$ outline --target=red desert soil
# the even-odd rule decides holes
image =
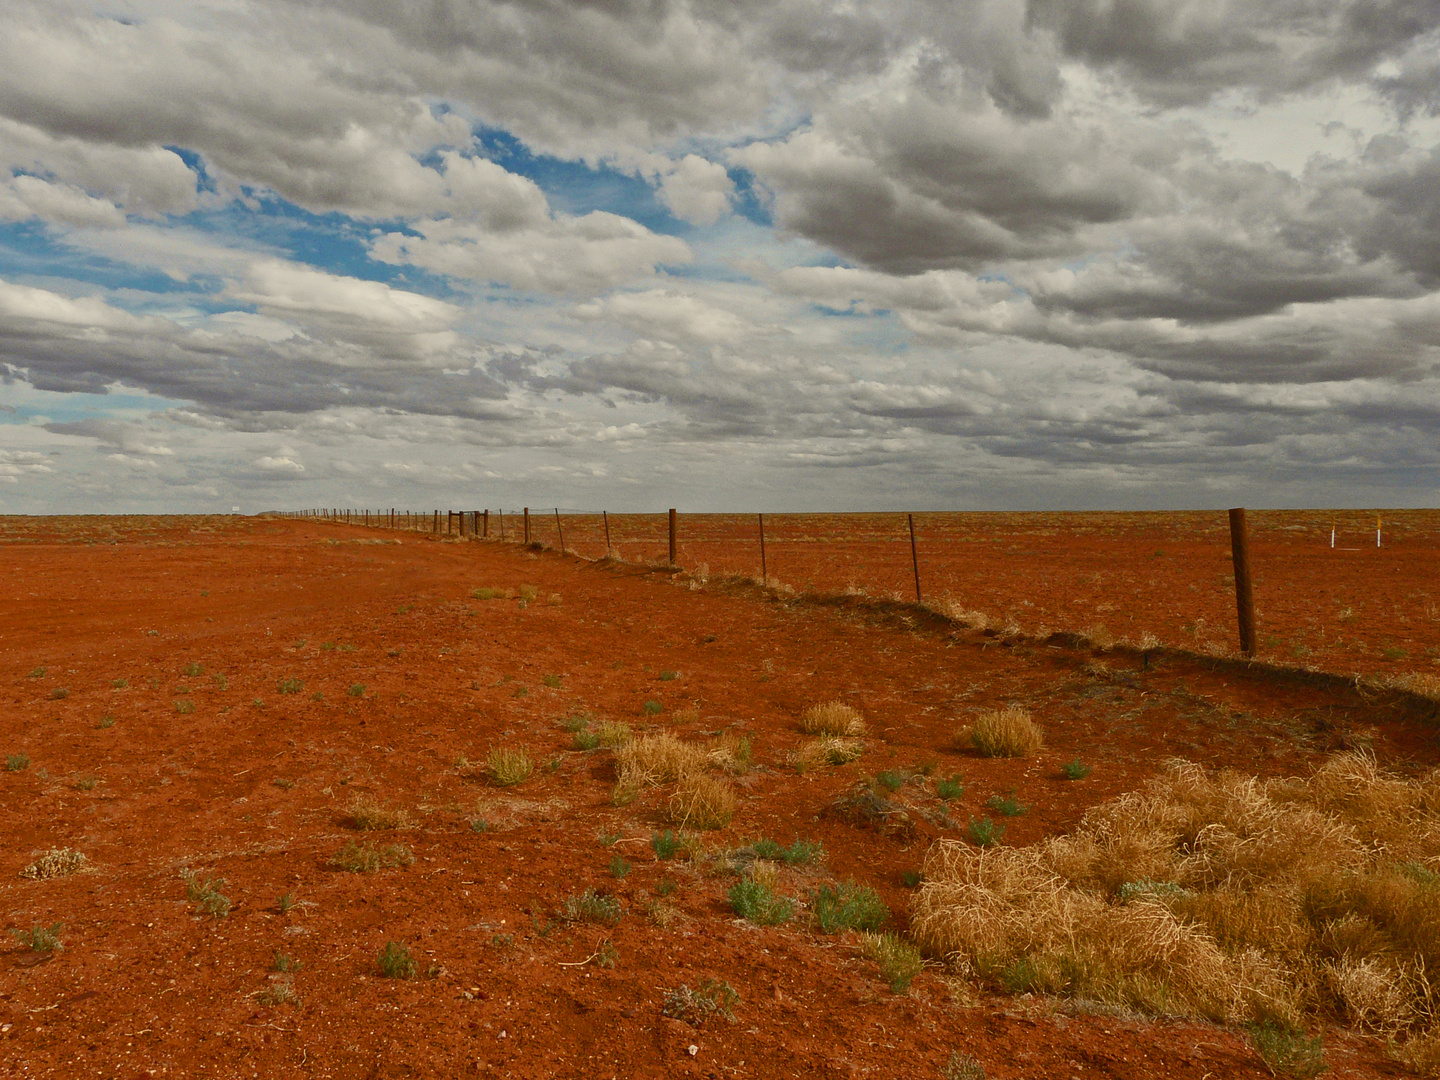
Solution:
[[[9,1076],[231,1076],[940,1077],[953,1051],[975,1057],[992,1077],[1267,1077],[1243,1031],[1190,1021],[1147,1019],[977,991],[932,963],[904,993],[893,993],[851,936],[819,933],[802,906],[820,884],[850,878],[877,888],[903,931],[912,873],[936,836],[959,836],[992,796],[1011,793],[1031,810],[1009,820],[1005,843],[1023,845],[1072,826],[1089,807],[1139,786],[1173,756],[1270,775],[1303,772],[1336,748],[1368,745],[1387,766],[1412,771],[1440,763],[1432,709],[1336,679],[1163,649],[1148,659],[967,630],[891,600],[794,596],[642,566],[334,524],[258,518],[0,519],[1,750],[15,767],[0,773],[0,903],[8,932],[61,923],[62,952],[0,944],[0,1073]],[[755,768],[733,779],[741,798],[732,824],[703,836],[712,853],[761,837],[822,842],[822,863],[780,871],[779,890],[803,903],[789,924],[763,929],[734,918],[725,895],[736,879],[713,857],[658,861],[649,841],[667,825],[664,788],[616,808],[612,753],[578,750],[562,720],[584,713],[694,740],[730,733],[751,739]],[[1038,593],[1016,552],[984,563],[992,614],[1003,615],[1006,579],[1067,630],[1107,621],[1116,635],[1165,630],[1193,598],[1171,586],[1129,622],[1125,567],[1105,555],[1104,536],[1071,536],[1053,514],[1049,581]],[[863,758],[799,775],[788,763],[806,705],[838,698],[860,707],[870,725]],[[1411,546],[1343,581],[1356,612],[1389,610],[1432,588],[1419,559],[1434,553],[1435,520],[1416,516]],[[991,761],[953,748],[953,730],[977,711],[1009,702],[1029,706],[1048,734],[1038,759]],[[1229,538],[1157,515],[1152,560],[1217,592]],[[906,820],[883,829],[836,816],[831,805],[879,770],[904,768]],[[733,1018],[692,1024],[662,1014],[668,992],[713,979],[739,992]],[[1335,1077],[1403,1075],[1377,1041],[1330,1029],[1325,1049]],[[414,864],[361,875],[329,865],[340,848],[369,839],[408,846]],[[499,746],[525,747],[538,768],[516,788],[492,787],[477,764]],[[413,824],[396,832],[355,832],[348,809],[359,795],[408,812]],[[562,920],[564,902],[589,890],[615,897],[625,913],[614,927]],[[43,851],[64,846],[86,854],[86,870],[43,881],[18,876]],[[182,871],[224,880],[229,916],[212,919],[188,901]],[[390,940],[406,943],[420,965],[415,980],[382,979],[376,957]],[[278,951],[302,965],[288,979],[299,1002],[265,1005]],[[959,774],[967,788],[948,808],[934,796],[933,778]],[[537,599],[475,598],[475,589],[525,587]],[[1095,767],[1086,780],[1066,781],[1059,766],[1077,758]],[[663,928],[646,911],[661,896],[679,911]],[[1299,617],[1338,604],[1334,596],[1294,605]],[[1077,584],[1093,562],[1105,578],[1088,593]],[[802,542],[780,540],[776,551],[794,560]],[[592,958],[608,939],[614,966]],[[1097,598],[1128,610],[1098,614]],[[985,576],[971,567],[967,598]]]

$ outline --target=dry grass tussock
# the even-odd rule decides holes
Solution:
[[[853,737],[863,735],[865,730],[863,717],[857,709],[839,700],[809,706],[802,714],[800,720],[802,730],[807,734],[840,737]]]
[[[1440,700],[1440,676],[1432,674],[1411,672],[1381,678],[1378,682],[1383,688],[1403,691],[1434,700]]]
[[[989,629],[991,623],[989,615],[983,611],[976,609],[967,609],[960,602],[953,599],[946,599],[939,604],[940,612],[963,626],[979,630]]]
[[[971,976],[1015,992],[1029,990],[1085,998],[1151,1012],[1295,1025],[1319,1015],[1392,1036],[1397,1055],[1431,1075],[1440,1075],[1440,1000],[1428,973],[1440,972],[1440,769],[1417,781],[1386,774],[1365,754],[1334,756],[1308,778],[1263,781],[1228,771],[1209,775],[1193,764],[1176,764],[1144,789],[1091,810],[1075,832],[1029,848],[977,850],[950,841],[933,848],[914,904],[913,935],[929,953],[947,958]]]
[[[400,829],[410,827],[412,822],[408,812],[403,809],[387,807],[370,796],[357,795],[350,804],[347,810],[348,819],[355,828],[363,831]]]
[[[709,756],[703,746],[683,741],[669,731],[630,740],[614,750],[618,782],[625,787],[636,788],[676,782],[691,775],[703,772],[709,762]]]
[[[1028,710],[1018,706],[1008,705],[985,713],[972,725],[961,728],[956,734],[956,743],[962,746],[972,746],[987,757],[1028,757],[1038,751],[1043,742],[1043,732],[1033,721]]]
[[[19,872],[19,876],[26,879],[42,880],[65,876],[77,872],[85,867],[86,857],[83,853],[67,848],[47,850],[37,859]]]
[[[803,774],[820,765],[836,766],[846,764],[861,757],[864,751],[863,741],[857,738],[846,738],[830,736],[823,736],[818,738],[807,740],[789,756],[790,763],[798,773]]]
[[[669,803],[669,818],[679,828],[717,829],[729,824],[734,815],[737,800],[734,790],[728,782],[702,774],[693,774],[681,778]]]

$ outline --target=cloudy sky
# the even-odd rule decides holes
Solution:
[[[550,506],[623,509],[1112,508],[1295,505],[1438,505],[1440,455],[1440,5],[1433,0],[919,0],[729,2],[485,0],[7,0],[0,12],[0,513],[346,506]]]

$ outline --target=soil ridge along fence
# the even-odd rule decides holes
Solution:
[[[1099,649],[1131,648],[1144,658],[1160,648],[1219,658],[1263,659],[1270,666],[1369,678],[1440,697],[1440,585],[1432,584],[1434,559],[1440,555],[1440,511],[1251,511],[1136,512],[1052,513],[965,512],[793,514],[622,514],[554,507],[513,509],[429,510],[319,508],[274,516],[408,532],[439,540],[516,543],[581,557],[687,570],[694,578],[743,577],[782,591],[906,599],[968,626],[1041,640],[1061,633]]]

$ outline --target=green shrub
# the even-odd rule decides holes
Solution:
[[[63,950],[63,944],[59,936],[63,924],[58,922],[49,927],[37,924],[29,931],[11,930],[12,935],[19,944],[35,953],[49,953]]]
[[[647,700],[642,707],[643,714],[648,716],[653,715],[657,715],[663,712],[663,706],[660,702],[653,700]]]
[[[1323,1057],[1323,1040],[1320,1035],[1308,1039],[1302,1031],[1270,1021],[1250,1026],[1250,1035],[1259,1054],[1274,1074],[1304,1080],[1317,1076],[1328,1069]]]
[[[923,968],[923,960],[917,947],[897,935],[889,933],[866,933],[862,942],[862,953],[878,963],[881,974],[895,994],[905,992],[913,979]]]
[[[789,920],[793,913],[793,902],[787,898],[778,896],[766,885],[747,876],[742,878],[728,891],[728,900],[737,915],[757,925],[779,925]]]
[[[330,865],[350,872],[369,873],[382,869],[394,868],[412,865],[415,859],[409,848],[401,844],[393,844],[382,847],[368,841],[362,844],[350,841],[328,861]]]
[[[613,877],[618,880],[622,880],[627,876],[630,871],[631,867],[630,863],[622,856],[617,854],[613,856],[609,864],[609,871]]]
[[[379,953],[377,963],[382,977],[407,980],[414,978],[418,972],[418,965],[404,942],[389,940]]]
[[[1007,817],[1018,816],[1027,812],[1029,808],[1018,802],[1011,793],[1004,796],[994,795],[985,803],[988,808]]]
[[[203,879],[192,871],[185,870],[181,875],[186,885],[187,899],[194,903],[198,911],[217,919],[226,917],[231,909],[231,901],[221,893],[226,883],[223,878]]]
[[[1061,771],[1066,780],[1081,780],[1090,774],[1092,768],[1076,759],[1061,766]]]
[[[203,667],[198,663],[192,662],[185,665],[182,669],[182,674],[188,677],[197,677],[203,674]]]
[[[977,845],[983,847],[991,846],[998,842],[1005,832],[1005,826],[1001,824],[996,824],[987,817],[978,820],[972,817],[969,821],[967,828],[967,832],[971,841]]]
[[[6,762],[6,771],[13,772],[23,771],[29,767],[30,761],[28,754],[22,753],[7,755]]]
[[[587,922],[613,926],[623,918],[623,909],[618,899],[612,896],[599,894],[592,890],[587,890],[580,895],[568,897],[561,910],[561,917],[572,922]]]
[[[943,801],[949,801],[960,797],[966,789],[966,785],[961,780],[958,773],[948,778],[937,779],[935,784],[936,796]]]
[[[363,697],[366,690],[366,685],[356,683],[350,686],[347,691],[350,696],[355,697]]]
[[[877,785],[892,793],[897,792],[904,783],[906,778],[903,772],[898,770],[883,770],[875,776]]]
[[[711,979],[707,980],[694,990],[683,984],[676,990],[667,991],[662,1009],[662,1015],[684,1021],[698,1027],[712,1017],[718,1016],[730,1021],[734,1020],[733,1007],[739,1003],[741,997],[729,983]]]
[[[304,681],[295,677],[279,678],[276,683],[278,692],[282,694],[293,694],[298,693],[304,688]]]
[[[49,695],[50,699],[55,700],[63,700],[69,696],[69,692],[66,688],[57,687],[52,689]]]
[[[874,889],[852,882],[845,882],[835,885],[822,886],[811,898],[812,915],[821,932],[834,933],[851,929],[874,931],[879,929],[890,919],[890,912]]]
[[[824,856],[824,850],[821,842],[797,839],[788,847],[782,847],[778,842],[768,839],[760,839],[750,845],[750,850],[756,858],[774,862],[782,862],[790,866],[802,865],[820,861]]]

